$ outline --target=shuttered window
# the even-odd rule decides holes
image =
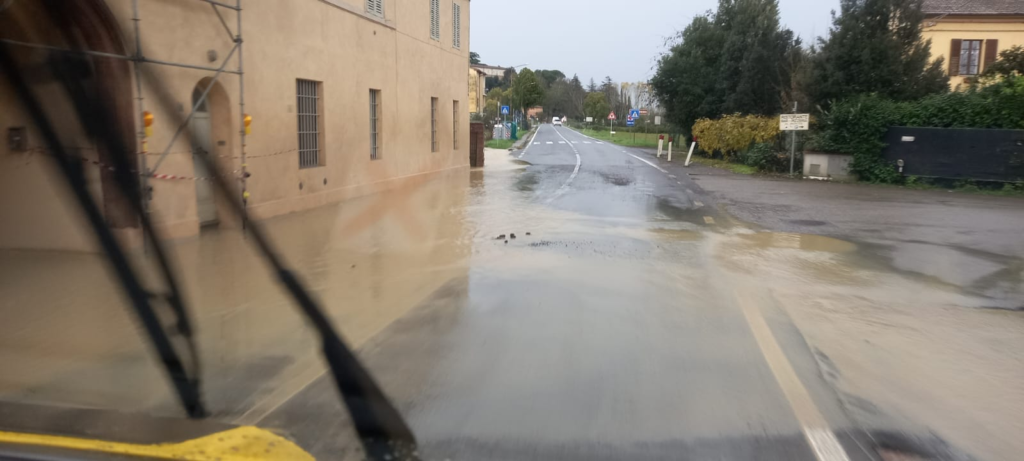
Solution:
[[[372,89],[369,91],[370,127],[370,157],[372,161],[380,158],[382,153],[381,144],[381,109],[380,105],[381,91]]]
[[[384,16],[384,6],[383,4],[384,0],[366,0],[366,9],[367,13],[383,18]]]
[[[321,83],[315,81],[298,79],[296,84],[297,100],[299,168],[306,168],[321,166],[322,117],[321,112]]]
[[[453,48],[461,48],[461,5],[453,2],[453,17],[452,15],[453,23]]]
[[[430,37],[435,40],[440,40],[440,0],[430,0]]]

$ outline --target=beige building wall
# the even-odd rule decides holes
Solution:
[[[302,0],[280,1],[243,0],[245,112],[253,118],[251,134],[246,138],[249,208],[255,218],[283,214],[393,188],[404,178],[468,167],[469,125],[468,69],[470,0],[440,1],[440,39],[431,38],[429,2],[414,0],[384,0],[384,18],[367,13],[363,0]],[[1,186],[0,215],[5,227],[0,233],[0,248],[35,248],[90,249],[91,238],[81,236],[79,218],[48,180],[45,156],[1,153],[0,176],[18,177],[16,185],[9,182]],[[198,2],[140,2],[142,48],[147,58],[210,67],[220,66],[234,44],[208,3]],[[156,78],[143,80],[143,105],[156,117],[146,162],[151,168],[164,150],[170,151],[155,173],[191,178],[197,175],[187,134],[170,144],[179,120],[189,113],[197,83],[209,84],[212,72],[147,64],[142,67]],[[225,172],[241,170],[239,77],[222,73],[210,93],[212,148]],[[153,180],[152,217],[172,237],[186,237],[199,233],[196,180]],[[295,79],[320,81],[322,110],[320,166],[299,169]],[[106,0],[129,53],[133,50],[132,0]],[[378,160],[370,160],[370,89],[381,90],[381,148]],[[11,109],[9,89],[0,85],[0,129],[27,124],[23,115]],[[437,98],[437,152],[431,150],[431,98]],[[460,47],[454,47],[454,4],[461,5]],[[222,202],[217,211],[223,225],[233,225]],[[236,17],[233,11],[221,10],[230,28],[235,31]],[[234,70],[238,65],[236,53],[224,67]],[[134,99],[134,84],[122,90]]]
[[[477,113],[482,112],[485,106],[484,100],[486,85],[486,74],[474,68],[470,68],[468,76],[469,84],[469,91],[470,113]]]
[[[949,73],[950,57],[953,40],[982,40],[982,46],[979,73],[984,71],[984,57],[987,51],[988,40],[999,40],[995,53],[1000,52],[1015,46],[1024,45],[1024,16],[957,16],[951,15],[938,19],[932,18],[926,19],[922,37],[931,40],[931,50],[933,59],[944,58]],[[963,84],[969,76],[951,74],[950,83],[951,87],[955,89]]]

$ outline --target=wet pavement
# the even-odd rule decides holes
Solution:
[[[543,125],[523,152],[488,151],[486,168],[413,178],[394,191],[266,221],[289,263],[299,271],[416,432],[424,459],[729,459],[788,460],[969,459],[1011,459],[1024,448],[1018,437],[1024,405],[1024,315],[1009,309],[1021,291],[1021,255],[1013,244],[993,237],[1022,218],[1010,210],[991,222],[972,208],[974,220],[906,214],[881,233],[837,231],[830,227],[873,219],[856,204],[814,213],[795,203],[764,203],[767,189],[795,195],[786,186],[752,182],[729,189],[738,180],[697,175],[646,153],[590,139],[566,128]],[[322,459],[359,459],[345,413],[316,353],[315,341],[287,297],[276,287],[238,230],[222,229],[174,245],[200,334],[206,399],[218,421],[279,429]],[[157,415],[181,415],[98,256],[6,251],[0,259],[3,320],[0,324],[0,368],[0,401],[113,409]],[[949,240],[969,227],[987,240],[966,252]],[[879,201],[878,208],[894,213],[898,205]]]

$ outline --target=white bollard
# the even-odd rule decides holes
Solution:
[[[658,142],[657,158],[658,158],[662,155],[664,139],[659,139]]]
[[[667,159],[667,161],[671,162],[672,160],[672,150],[673,142],[670,141],[668,144]]]
[[[688,167],[691,163],[691,159],[694,151],[695,150],[696,142],[694,141],[691,145],[686,160],[684,164],[684,166]]]

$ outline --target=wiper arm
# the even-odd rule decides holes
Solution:
[[[178,352],[151,303],[154,296],[144,288],[125,254],[107,224],[87,185],[80,161],[76,161],[66,152],[54,128],[22,75],[18,71],[6,45],[0,47],[0,67],[54,155],[57,164],[115,272],[162,363],[188,416],[198,418],[207,415],[200,395],[199,362],[190,323],[166,255],[160,245],[151,222],[141,211],[137,181],[123,156],[115,155],[111,156],[115,166],[114,176],[121,192],[135,206],[134,213],[139,215],[145,236],[153,240],[155,252],[169,293],[164,297],[174,312],[176,323],[173,328],[186,344],[188,364]],[[126,152],[123,142],[110,131],[109,118],[105,117],[105,102],[89,97],[90,92],[85,91],[82,72],[88,71],[87,63],[65,54],[52,60],[54,74],[60,77],[87,131],[111,152]]]

